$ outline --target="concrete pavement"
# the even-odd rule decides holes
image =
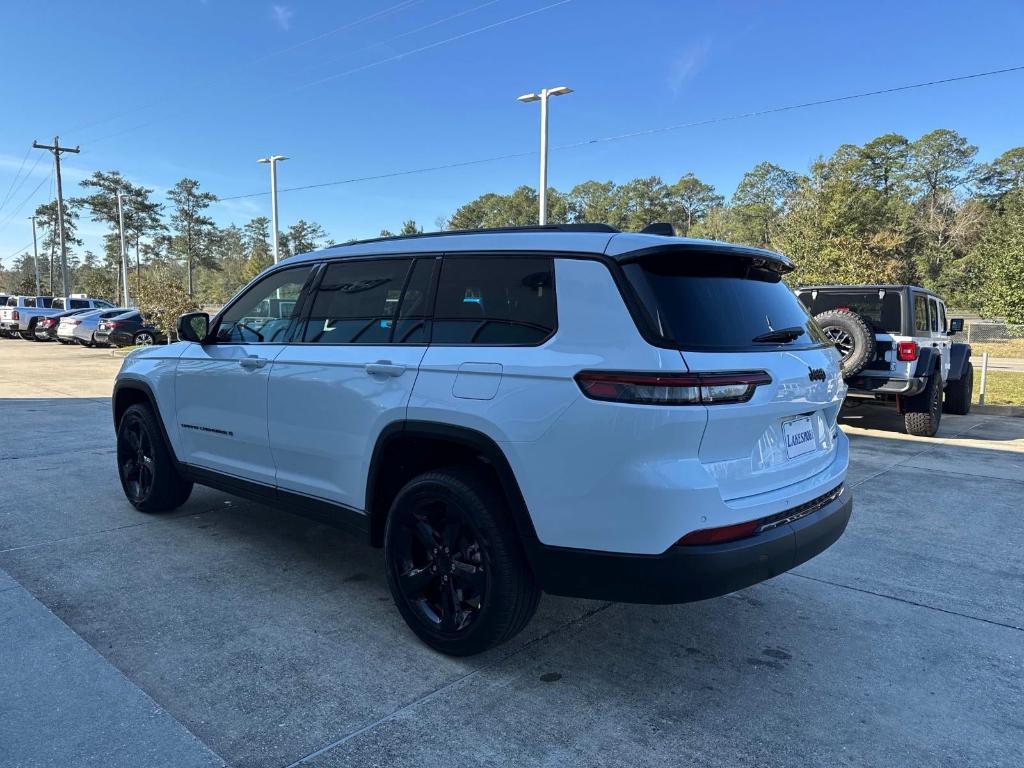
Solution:
[[[443,658],[419,644],[399,619],[385,587],[380,554],[337,530],[200,487],[181,510],[166,516],[141,516],[123,500],[115,474],[109,402],[105,397],[61,397],[58,392],[107,393],[119,362],[95,351],[0,340],[0,421],[17,440],[0,441],[5,474],[0,502],[0,568],[0,608],[13,631],[0,632],[0,707],[15,693],[18,711],[0,713],[0,763],[21,766],[105,765],[370,766],[710,765],[1019,766],[1024,733],[1024,543],[1019,500],[1024,490],[1024,420],[985,416],[945,417],[939,439],[909,438],[889,411],[863,406],[843,416],[854,450],[849,482],[857,505],[848,532],[832,549],[792,573],[724,598],[684,606],[631,606],[545,597],[533,623],[512,643],[472,659]],[[52,371],[51,395],[24,399],[25,370]],[[60,376],[68,358],[82,353],[73,383]]]

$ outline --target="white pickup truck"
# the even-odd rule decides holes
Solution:
[[[35,325],[39,319],[73,309],[109,308],[115,305],[101,299],[91,298],[84,294],[73,294],[69,297],[27,296],[9,296],[6,305],[0,308],[0,332],[5,336],[20,336],[23,340],[35,341]]]

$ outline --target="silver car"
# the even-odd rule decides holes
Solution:
[[[98,324],[102,320],[122,314],[130,310],[123,308],[112,308],[85,312],[76,315],[61,318],[57,331],[58,342],[67,343],[76,342],[84,346],[91,347],[96,346],[95,334]]]

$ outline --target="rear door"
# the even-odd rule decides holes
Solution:
[[[196,466],[272,486],[275,480],[275,469],[269,446],[267,402],[269,376],[272,363],[285,347],[302,290],[313,273],[314,265],[304,264],[270,273],[241,294],[220,316],[207,343],[189,343],[179,358],[175,381],[176,409],[183,461]]]
[[[280,488],[363,510],[369,462],[378,436],[385,426],[404,419],[420,362],[427,348],[431,296],[438,259],[430,256],[413,259],[394,257],[365,260],[343,260],[326,265],[296,337],[274,360],[269,383],[269,438],[276,469],[276,482]]]
[[[656,255],[625,265],[624,270],[650,317],[652,330],[665,343],[678,347],[690,372],[767,372],[772,383],[756,387],[748,402],[708,404],[707,425],[699,449],[700,460],[716,479],[724,499],[737,499],[793,484],[824,470],[835,458],[834,428],[846,389],[840,374],[840,357],[775,270],[753,264],[749,257],[716,254]]]

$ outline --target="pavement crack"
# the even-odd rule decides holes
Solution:
[[[832,586],[899,602],[942,613],[1009,629],[1024,632],[1024,627],[959,612],[931,605],[900,597],[833,581],[790,571],[787,575],[804,579]]]
[[[481,673],[499,666],[552,636],[572,629],[594,616],[612,606],[613,602],[605,602],[593,609],[530,640],[496,660],[471,671],[399,707],[388,714],[333,741],[289,764],[284,768],[295,768],[346,743],[375,728],[398,717],[403,713],[439,697],[443,694],[460,686]]]

